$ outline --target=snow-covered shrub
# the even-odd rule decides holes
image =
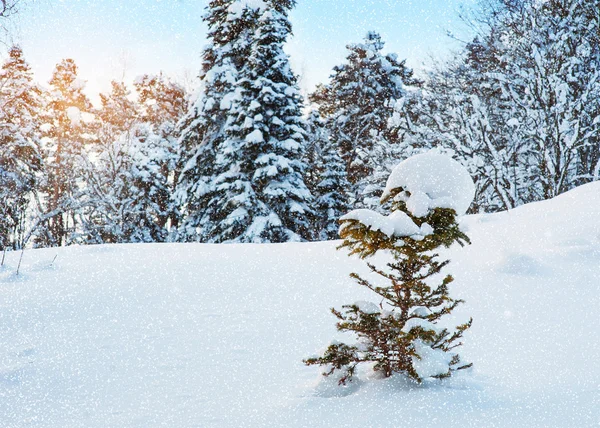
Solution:
[[[372,363],[374,371],[380,372],[385,378],[399,372],[420,383],[427,378],[446,378],[457,370],[468,368],[472,365],[463,363],[453,350],[460,345],[463,332],[471,326],[472,319],[452,330],[437,325],[441,317],[452,312],[462,301],[450,297],[448,286],[454,279],[448,274],[439,281],[439,275],[449,261],[439,261],[435,250],[441,246],[447,247],[456,242],[462,245],[470,240],[460,229],[455,217],[465,213],[474,196],[474,185],[467,171],[455,161],[443,155],[431,152],[411,157],[400,164],[391,172],[381,202],[392,200],[391,214],[383,215],[367,209],[355,210],[342,217],[340,234],[344,240],[343,246],[364,259],[385,250],[392,259],[383,266],[367,263],[371,271],[380,277],[381,281],[372,282],[356,274],[351,275],[359,284],[368,288],[379,296],[379,304],[363,301],[343,306],[342,310],[332,309],[333,314],[338,318],[338,331],[355,333],[359,338],[355,344],[337,343],[330,345],[322,356],[305,360],[306,365],[326,365],[325,377],[336,373],[340,385],[350,381],[359,363]]]

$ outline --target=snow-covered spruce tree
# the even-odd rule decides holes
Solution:
[[[306,120],[306,131],[307,139],[303,156],[302,161],[306,166],[304,177],[304,181],[309,191],[315,198],[315,214],[311,220],[311,236],[315,239],[320,239],[320,233],[323,228],[324,216],[325,213],[319,211],[317,198],[318,199],[317,185],[322,181],[322,176],[325,166],[323,160],[324,149],[329,143],[329,135],[325,121],[321,117],[317,110],[311,110]],[[349,191],[349,186],[344,190]]]
[[[179,220],[179,212],[171,197],[178,179],[180,168],[177,157],[179,130],[176,125],[184,115],[186,106],[186,91],[182,86],[161,74],[155,76],[151,75],[144,75],[135,80],[135,84],[141,111],[140,120],[146,124],[152,132],[153,136],[148,136],[147,143],[153,145],[145,149],[151,161],[159,167],[160,175],[156,176],[157,181],[147,193],[147,197],[152,199],[159,209],[156,219],[158,228],[166,229],[170,220],[170,227],[177,228]]]
[[[207,11],[203,19],[208,27],[208,45],[203,52],[203,62],[200,76],[202,84],[201,91],[178,126],[180,134],[178,153],[178,164],[181,169],[176,186],[175,201],[183,216],[174,239],[184,241],[208,241],[205,226],[210,216],[209,205],[214,187],[214,167],[217,148],[224,138],[224,126],[237,80],[238,70],[249,56],[248,45],[248,32],[252,31],[252,26],[245,22],[247,15],[240,13],[241,4],[239,0],[211,0],[207,7]]]
[[[324,148],[329,143],[329,133],[326,127],[326,123],[317,110],[311,110],[306,121],[307,142],[305,147],[303,161],[307,165],[307,170],[304,177],[305,183],[312,194],[315,194],[316,185],[320,182],[320,176],[322,172],[323,166],[322,156]]]
[[[42,167],[41,148],[41,135],[42,113],[44,105],[41,90],[33,81],[31,69],[25,60],[21,49],[15,45],[9,52],[9,56],[0,69],[0,249],[10,248],[17,249],[23,247],[27,225],[27,211],[33,196],[38,191],[39,173]]]
[[[391,199],[393,203],[390,215],[384,216],[367,209],[354,210],[342,218],[341,236],[344,240],[343,246],[364,259],[382,252],[389,254],[392,259],[384,265],[367,263],[377,282],[368,280],[356,274],[351,275],[358,283],[376,294],[380,303],[358,302],[331,310],[339,320],[337,327],[339,331],[355,333],[359,340],[355,344],[337,343],[330,345],[323,355],[305,360],[306,365],[326,365],[325,377],[336,374],[340,385],[351,381],[360,363],[372,363],[374,371],[387,378],[398,372],[419,383],[428,378],[444,378],[452,375],[454,371],[470,367],[462,362],[454,349],[459,346],[462,335],[471,325],[471,320],[450,330],[439,326],[438,322],[444,315],[449,314],[463,301],[449,297],[449,286],[453,279],[451,275],[439,276],[450,261],[440,261],[435,251],[440,247],[470,241],[456,223],[456,215],[466,212],[474,193],[474,185],[467,171],[451,158],[435,153],[427,153],[409,158],[398,165],[389,177],[382,201]]]
[[[128,172],[131,196],[129,201],[130,207],[130,218],[126,225],[130,231],[128,242],[164,242],[168,236],[168,231],[164,224],[172,212],[168,203],[169,183],[165,181],[165,164],[172,154],[164,144],[166,140],[163,135],[155,133],[152,125],[144,121],[135,127],[125,143],[128,157],[130,161],[130,168]]]
[[[84,148],[86,143],[93,141],[93,127],[92,104],[82,91],[86,83],[78,78],[76,63],[70,59],[64,59],[56,67],[51,78],[48,104],[49,128],[45,134],[44,156],[46,171],[43,186],[46,205],[43,215],[49,217],[47,222],[42,224],[36,235],[37,245],[44,246],[58,246],[71,243],[75,238],[77,219],[80,213],[79,192],[81,188],[82,171],[85,153]]]
[[[355,187],[354,191],[356,200],[361,201],[362,180],[372,175],[372,165],[367,163],[366,157],[378,139],[388,144],[397,142],[392,140],[388,131],[388,122],[394,113],[393,104],[405,95],[405,85],[416,85],[420,82],[414,80],[412,71],[406,66],[404,61],[399,61],[396,54],[383,54],[384,43],[378,33],[369,31],[363,43],[351,44],[347,46],[349,52],[345,64],[335,67],[328,84],[319,86],[309,99],[319,105],[319,112],[327,120],[331,138],[339,147],[346,166],[349,180]]]
[[[334,142],[330,141],[323,148],[320,158],[321,165],[320,180],[316,186],[314,192],[316,200],[316,208],[319,221],[320,230],[318,236],[318,240],[333,240],[338,239],[339,224],[338,223],[339,218],[350,209],[348,190],[350,189],[350,184],[347,179],[345,164],[338,151]]]
[[[209,242],[277,242],[298,241],[310,238],[311,196],[303,180],[305,166],[302,160],[306,134],[301,114],[302,102],[295,76],[290,69],[288,57],[283,50],[283,46],[292,29],[287,15],[296,1],[263,1],[258,7],[248,4],[239,12],[253,29],[249,36],[250,54],[245,64],[238,71],[235,93],[228,102],[227,120],[224,127],[224,138],[219,144],[215,167],[214,194],[208,204],[210,215],[206,233]]]
[[[130,99],[130,91],[123,82],[112,81],[112,91],[107,94],[100,94],[101,104],[98,114],[97,141],[87,149],[91,155],[85,158],[86,164],[82,172],[86,185],[81,198],[83,206],[81,221],[81,231],[80,242],[90,244],[131,242],[132,231],[139,227],[138,220],[131,214],[131,199],[135,191],[131,185],[131,159],[129,151],[129,143],[138,120],[139,112],[138,105]]]

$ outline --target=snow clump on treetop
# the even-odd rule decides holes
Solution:
[[[340,221],[349,220],[355,220],[375,231],[379,231],[389,237],[395,236],[398,237],[411,237],[418,240],[433,233],[433,228],[425,222],[421,227],[418,227],[408,215],[401,211],[395,211],[388,216],[382,215],[374,211],[367,209],[357,209],[341,217]]]
[[[472,202],[475,191],[475,186],[467,170],[461,165],[450,157],[434,152],[429,152],[411,157],[402,162],[394,168],[388,179],[387,184],[381,199],[383,202],[393,196],[398,200],[406,202],[406,209],[415,217],[425,217],[433,208],[450,208],[455,210],[458,216],[464,214]],[[341,217],[340,220],[355,220],[375,231],[379,231],[389,237],[410,237],[416,240],[421,240],[434,232],[433,228],[427,223],[418,226],[407,213],[397,210],[386,216],[368,209],[357,209]],[[352,227],[342,224],[341,228]],[[395,195],[398,190],[402,191]]]
[[[475,195],[475,187],[469,172],[459,163],[448,156],[433,151],[427,153],[416,155],[405,160],[395,167],[389,177],[381,199],[383,201],[389,199],[396,190],[403,189],[394,199],[406,202],[407,209],[416,217],[425,217],[432,208],[447,208],[454,209],[458,215],[463,215],[469,207]]]

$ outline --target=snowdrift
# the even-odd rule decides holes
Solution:
[[[474,244],[465,248],[455,247],[442,254],[452,260],[447,270],[457,279],[452,285],[451,295],[467,300],[448,322],[460,321],[472,315],[474,322],[460,351],[464,361],[474,362],[474,370],[447,381],[415,386],[398,377],[386,380],[363,378],[350,387],[341,389],[320,380],[318,367],[304,367],[301,360],[323,348],[336,334],[330,307],[373,297],[347,277],[351,271],[365,273],[362,262],[335,250],[337,242],[275,245],[205,245],[183,244],[96,246],[25,251],[19,276],[15,275],[20,253],[9,253],[0,273],[0,427],[248,427],[419,426],[470,427],[557,427],[596,426],[600,421],[600,342],[597,337],[600,315],[600,183],[592,183],[551,200],[492,215],[469,216],[462,219]]]

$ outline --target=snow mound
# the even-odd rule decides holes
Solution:
[[[357,209],[341,217],[339,221],[351,220],[355,220],[375,231],[379,231],[389,237],[395,236],[398,237],[412,237],[418,239],[433,233],[433,228],[425,222],[421,227],[417,226],[407,214],[401,211],[395,211],[388,216],[385,216],[368,209]],[[346,227],[343,224],[342,228]]]
[[[459,163],[448,156],[433,152],[429,152],[411,157],[397,165],[389,176],[386,186],[382,196],[382,200],[388,199],[394,190],[401,188],[403,192],[396,197],[405,202],[410,212],[417,217],[423,217],[433,208],[450,208],[455,210],[459,216],[465,213],[473,200],[475,192],[475,186],[467,170]]]

